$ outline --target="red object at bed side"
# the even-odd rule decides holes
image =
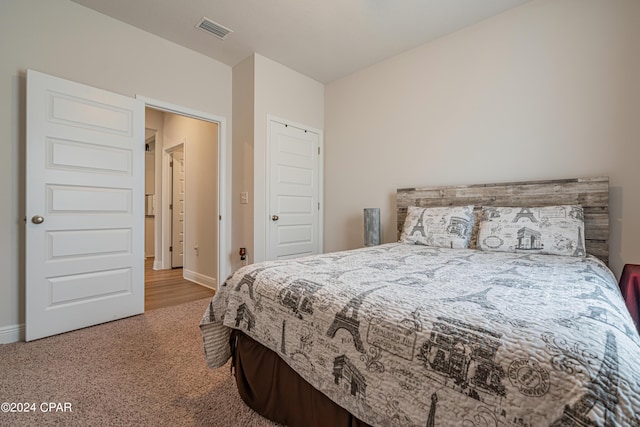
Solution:
[[[624,267],[620,280],[619,285],[624,300],[638,331],[640,332],[640,265],[626,264]]]

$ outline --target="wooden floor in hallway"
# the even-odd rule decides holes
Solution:
[[[215,292],[214,290],[200,285],[183,278],[183,269],[179,268],[168,270],[153,270],[154,258],[145,258],[145,311],[176,305],[208,297],[212,297]]]

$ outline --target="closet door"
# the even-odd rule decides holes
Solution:
[[[269,138],[270,142],[269,157],[269,234],[267,260],[299,257],[319,253],[320,223],[319,218],[320,202],[319,169],[319,134],[314,132],[275,121],[271,121]]]

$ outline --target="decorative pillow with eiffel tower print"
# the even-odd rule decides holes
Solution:
[[[411,206],[408,210],[400,240],[403,243],[410,243],[438,247],[462,249],[469,248],[470,239],[474,224],[475,217],[473,213],[474,206],[447,207],[423,208]]]
[[[584,257],[586,255],[584,237],[584,218],[582,205],[560,205],[554,206],[529,208],[525,207],[483,207],[478,237],[478,249],[488,251],[511,252],[529,252],[539,254],[546,254]]]

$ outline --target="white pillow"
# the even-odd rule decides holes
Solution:
[[[473,206],[424,208],[409,206],[400,239],[400,242],[439,247],[454,248],[468,248],[475,217],[473,213]]]
[[[584,215],[582,205],[560,205],[554,206],[529,208],[525,207],[483,207],[477,242],[478,249],[487,251],[510,252],[516,252],[576,256],[585,256],[584,225]]]

